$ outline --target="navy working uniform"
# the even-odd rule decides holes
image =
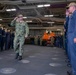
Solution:
[[[6,35],[5,29],[3,29],[2,32],[2,37],[1,46],[1,50],[3,50],[5,45],[5,41]]]
[[[5,49],[8,50],[10,49],[11,41],[11,34],[12,33],[8,32],[6,34],[6,45]]]
[[[69,16],[67,16],[65,22],[64,26],[65,32],[65,46],[66,54],[68,54],[67,47],[67,41],[68,43],[67,38],[67,32],[68,28]]]
[[[13,50],[13,45],[14,37],[14,33],[12,31],[11,36],[11,47]]]
[[[2,36],[2,28],[0,28],[0,51],[2,51],[1,48]]]
[[[6,30],[5,35],[5,50],[7,50],[7,34],[8,32]]]
[[[74,38],[76,38],[76,11],[74,11],[72,15],[69,17],[68,30],[68,46],[69,56],[72,67],[72,71],[74,75],[76,75],[76,43],[74,43]]]

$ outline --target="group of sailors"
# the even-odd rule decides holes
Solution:
[[[55,35],[55,32],[54,35],[49,38],[43,37],[46,35],[41,36],[41,35],[32,36],[28,36],[30,37],[26,39],[25,42],[27,44],[37,45],[41,46],[45,46],[54,47],[63,48],[64,46],[64,41],[63,43],[64,39],[63,41],[63,35],[59,34]],[[47,32],[47,34],[48,34],[48,33]]]
[[[13,49],[13,44],[14,36],[14,32],[9,29],[5,27],[3,27],[0,23],[0,51],[6,50]]]

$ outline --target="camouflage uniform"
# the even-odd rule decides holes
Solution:
[[[29,34],[29,30],[28,26],[26,22],[23,22],[19,23],[21,22],[16,22],[14,19],[11,23],[11,26],[15,26],[15,32],[14,45],[14,49],[16,53],[19,53],[19,56],[22,56],[23,51],[22,47],[24,43],[25,39],[25,34],[28,35]]]

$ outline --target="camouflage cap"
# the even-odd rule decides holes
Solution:
[[[73,2],[71,3],[66,7],[76,6],[76,3],[75,2]]]

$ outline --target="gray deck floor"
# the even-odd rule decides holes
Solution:
[[[10,75],[67,75],[66,73],[68,69],[67,64],[65,61],[66,57],[64,54],[64,50],[59,48],[51,47],[36,46],[32,45],[25,45],[24,47],[24,51],[23,60],[21,61],[14,59],[15,55],[14,51],[12,50],[11,50],[0,52],[0,75],[7,75],[5,74]]]

